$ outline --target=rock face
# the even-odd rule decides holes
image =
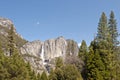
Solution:
[[[29,42],[24,45],[23,46],[21,49],[21,53],[23,54],[27,54],[36,56],[40,57],[41,51],[41,50],[43,43],[42,42],[38,40],[38,41]]]
[[[45,69],[45,65],[52,65],[48,62],[52,62],[50,61],[53,60],[57,57],[62,57],[64,58],[68,55],[77,55],[78,53],[78,47],[77,43],[72,40],[66,40],[62,37],[59,37],[55,39],[46,40],[45,42],[37,41],[29,42],[24,45],[21,49],[21,53],[24,55],[29,55],[24,57],[26,61],[30,62],[31,66],[32,64],[33,69],[37,71],[38,73],[40,70],[44,70]],[[37,63],[35,62],[36,60],[36,58],[38,62]],[[42,66],[39,66],[40,65]]]
[[[0,17],[0,25],[4,27],[10,28],[12,24],[13,24],[11,20],[4,18]]]
[[[7,33],[8,31],[11,27],[12,25],[14,28],[14,30],[15,34],[21,38],[22,38],[22,36],[16,32],[16,30],[12,21],[6,18],[4,18],[0,17],[0,24],[1,30],[0,28],[0,33],[6,36],[9,34]]]
[[[51,59],[56,57],[65,56],[67,47],[67,43],[65,39],[62,37],[60,37],[56,39],[51,39],[44,42],[44,56],[45,54],[44,58],[47,60]]]

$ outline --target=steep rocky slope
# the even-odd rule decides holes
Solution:
[[[8,41],[6,40],[8,40],[7,37],[9,31],[12,25],[13,27],[14,25],[13,26],[13,22],[11,20],[4,18],[0,17],[0,40],[4,49],[5,47],[6,49]],[[21,46],[27,42],[26,40],[21,37],[22,36],[18,34],[15,28],[14,26],[14,28],[14,35],[16,46],[20,48]]]

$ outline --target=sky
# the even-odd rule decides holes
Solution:
[[[55,38],[62,36],[66,38],[67,39],[72,39],[79,43],[83,40],[85,40],[89,46],[90,42],[94,39],[94,36],[97,32],[98,23],[102,12],[105,12],[109,20],[109,15],[112,9],[113,12],[114,10],[116,20],[117,20],[118,31],[120,32],[120,0],[0,0],[0,16],[3,17],[8,18],[13,21],[14,24],[18,33],[22,35],[23,37],[24,38],[29,41],[38,40],[44,41],[48,39]]]

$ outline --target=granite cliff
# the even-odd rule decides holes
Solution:
[[[59,37],[55,39],[50,39],[43,42],[39,41],[39,40],[37,41],[29,42],[22,46],[24,47],[21,47],[21,52],[23,56],[24,54],[24,59],[29,62],[30,62],[30,63],[35,71],[39,71],[38,72],[43,70],[47,70],[46,67],[51,66],[49,67],[54,66],[54,64],[50,62],[52,62],[56,59],[54,58],[61,57],[64,59],[67,55],[75,55],[75,57],[78,53],[78,46],[76,42],[72,40],[66,40],[66,39],[62,37]]]

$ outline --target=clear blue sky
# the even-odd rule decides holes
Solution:
[[[30,41],[36,40],[40,39],[39,40],[43,41],[51,38],[55,38],[59,36],[63,36],[67,39],[73,39],[79,43],[80,42],[83,40],[84,40],[89,44],[92,39],[93,41],[94,35],[97,31],[97,28],[100,16],[102,12],[105,12],[108,17],[109,17],[110,11],[113,10],[115,14],[115,16],[117,20],[118,25],[118,29],[120,32],[120,0],[0,0],[0,16],[5,17],[11,19],[14,23],[19,34],[20,34],[26,39]]]

